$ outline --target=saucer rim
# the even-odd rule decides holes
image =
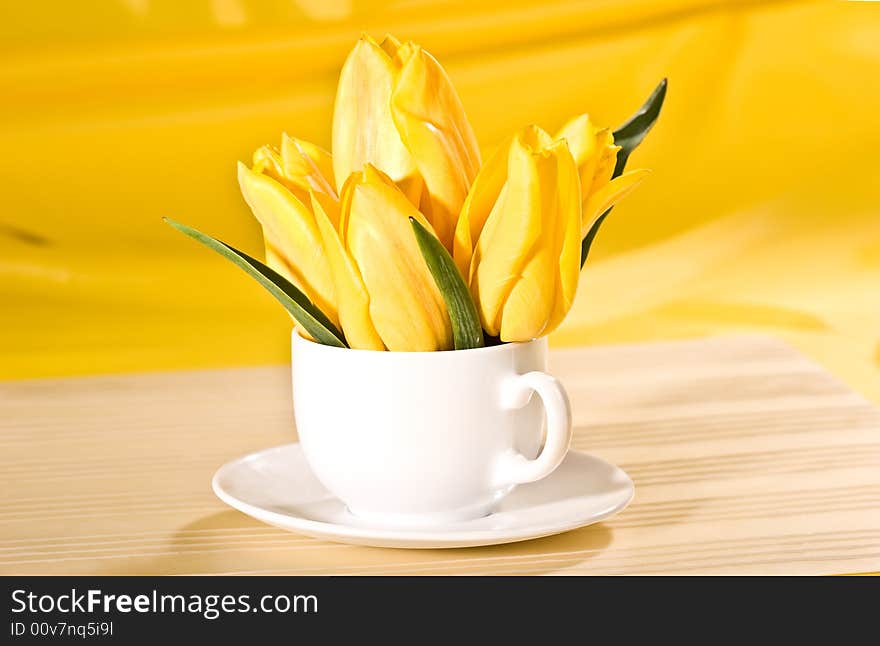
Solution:
[[[229,506],[257,520],[287,531],[335,542],[383,547],[419,549],[436,549],[485,546],[526,541],[563,533],[598,523],[624,510],[634,500],[635,486],[631,477],[621,468],[615,464],[584,451],[570,449],[569,453],[589,458],[609,465],[625,478],[629,489],[629,494],[626,499],[600,511],[578,516],[567,523],[537,524],[526,524],[520,528],[511,528],[507,531],[496,529],[464,530],[452,532],[420,528],[364,526],[342,524],[309,519],[299,515],[285,514],[254,505],[232,495],[221,487],[220,481],[226,472],[247,462],[263,458],[268,454],[277,453],[299,446],[300,442],[289,442],[249,453],[227,462],[217,469],[212,478],[212,490],[219,499]]]

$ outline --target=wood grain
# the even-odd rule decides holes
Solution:
[[[241,454],[294,439],[287,367],[280,367],[0,382],[0,573],[29,574],[60,573],[506,574],[759,573],[817,574],[880,571],[880,411],[819,367],[779,341],[760,337],[733,337],[690,341],[553,351],[550,368],[569,388],[577,427],[574,445],[622,465],[636,481],[636,499],[628,509],[607,523],[527,543],[473,549],[420,551],[376,549],[327,543],[272,529],[223,506],[210,491],[210,478],[217,466]]]

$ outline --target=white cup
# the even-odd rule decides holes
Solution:
[[[292,336],[293,397],[296,426],[305,457],[318,480],[356,516],[379,524],[403,526],[429,526],[486,516],[515,485],[540,480],[554,471],[567,453],[571,439],[571,414],[568,396],[558,381],[546,373],[547,339],[460,351],[432,352],[384,352],[346,349],[322,345],[305,339],[295,329]]]

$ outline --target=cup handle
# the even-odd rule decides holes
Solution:
[[[502,385],[502,407],[509,410],[525,407],[534,391],[542,400],[547,421],[545,443],[540,455],[533,459],[529,459],[514,449],[509,450],[500,456],[495,468],[495,482],[497,486],[506,486],[537,481],[547,476],[555,470],[565,457],[572,439],[572,417],[569,399],[565,390],[557,379],[543,372],[533,371],[512,378]]]

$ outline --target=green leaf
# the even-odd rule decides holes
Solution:
[[[163,219],[166,223],[218,253],[246,272],[259,283],[281,303],[290,314],[318,343],[339,347],[347,347],[342,334],[325,315],[310,300],[307,296],[288,280],[258,260],[227,244],[186,225],[167,217]]]
[[[659,116],[667,92],[667,79],[664,78],[658,85],[637,112],[626,122],[614,131],[614,143],[622,148],[618,151],[615,169],[612,177],[616,177],[622,174],[629,156],[641,142],[653,126]]]
[[[667,79],[664,78],[658,85],[637,112],[627,121],[614,131],[614,144],[622,146],[617,155],[615,168],[611,179],[620,176],[623,172],[629,156],[641,142],[653,126],[659,115],[665,99],[667,88]],[[612,209],[610,208],[595,221],[582,242],[581,255],[581,268],[585,263],[592,244],[602,224]]]
[[[484,343],[482,330],[476,308],[467,286],[449,253],[439,240],[416,220],[409,217],[420,249],[435,282],[445,301],[452,325],[455,349],[457,350],[483,347]]]
[[[581,256],[581,266],[582,268],[588,256],[593,241],[596,236],[601,225],[612,209],[610,208],[604,212],[594,223],[582,241]]]

